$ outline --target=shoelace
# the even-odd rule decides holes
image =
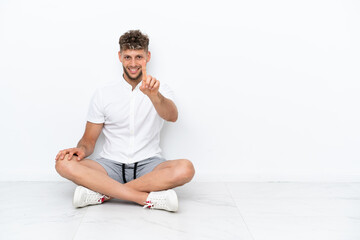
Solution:
[[[151,200],[145,202],[145,204],[143,208],[166,208],[166,200],[164,195],[160,195],[156,196],[153,196],[151,199]]]
[[[146,201],[144,206],[143,207],[143,208],[147,208],[151,209],[154,208],[154,204],[150,201]]]
[[[94,203],[94,202],[98,203],[102,203],[105,199],[109,199],[109,197],[105,195],[100,194],[100,193],[89,191],[87,191],[87,195],[86,200],[87,203]]]

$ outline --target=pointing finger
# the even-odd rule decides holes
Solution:
[[[142,76],[143,74],[142,79],[144,81],[148,80],[147,79],[146,66],[146,60],[143,64],[142,62]]]
[[[148,75],[146,81],[146,88],[148,88],[149,90],[150,86],[150,85],[153,79],[152,76]]]

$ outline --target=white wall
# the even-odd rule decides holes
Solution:
[[[119,36],[129,29],[140,29],[149,35],[152,60],[149,65],[149,73],[168,84],[175,90],[180,113],[178,123],[165,125],[162,144],[166,158],[190,158],[197,168],[196,180],[297,181],[360,181],[360,175],[360,111],[360,71],[360,5],[359,1],[186,1],[58,1],[35,0],[31,1],[1,1],[0,3],[0,60],[1,154],[0,180],[60,180],[54,169],[54,159],[58,150],[75,146],[83,133],[90,98],[96,88],[107,82],[121,79],[121,66],[117,58]]]

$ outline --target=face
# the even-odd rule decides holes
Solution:
[[[149,62],[151,56],[149,51],[147,52],[144,50],[133,50],[129,49],[118,53],[119,54],[119,58],[123,66],[125,77],[132,81],[140,81],[142,76],[142,66]]]

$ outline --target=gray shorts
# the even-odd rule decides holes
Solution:
[[[152,171],[155,167],[161,163],[167,161],[161,157],[156,156],[134,163],[130,164],[126,164],[111,160],[103,158],[99,158],[94,161],[98,162],[104,168],[109,176],[113,179],[123,184],[130,181],[140,177]]]

